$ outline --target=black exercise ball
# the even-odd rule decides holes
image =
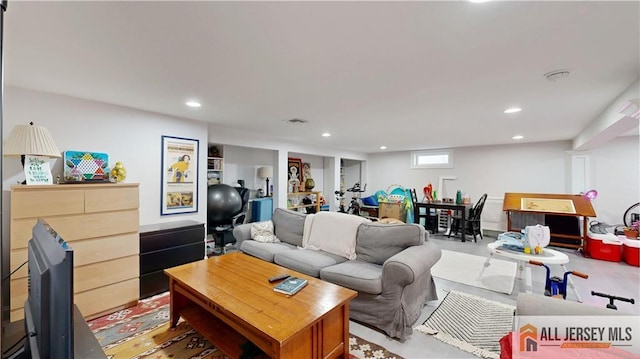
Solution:
[[[224,223],[242,211],[242,199],[238,191],[234,187],[224,184],[216,184],[208,186],[208,219],[210,223]]]

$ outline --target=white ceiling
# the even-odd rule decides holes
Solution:
[[[465,2],[43,2],[10,1],[5,17],[5,84],[111,103],[215,124],[309,144],[365,152],[377,152],[382,144],[390,151],[399,150],[513,143],[512,135],[523,134],[526,142],[573,139],[640,75],[640,2],[491,2],[480,4]],[[542,75],[556,69],[571,69],[571,77],[553,83]],[[200,109],[187,108],[183,103],[192,97],[202,102]],[[294,118],[307,119],[307,124],[295,126],[282,121]],[[506,115],[502,112],[513,105],[524,109],[518,114]],[[324,130],[333,134],[328,139],[320,136]]]

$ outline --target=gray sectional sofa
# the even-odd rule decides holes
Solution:
[[[381,224],[350,215],[324,211],[314,215],[307,215],[279,208],[274,211],[272,219],[275,234],[280,243],[265,243],[251,239],[251,224],[244,224],[236,227],[233,232],[238,249],[247,254],[357,291],[358,295],[350,304],[350,319],[378,328],[391,337],[405,340],[412,332],[412,326],[419,316],[426,301],[437,299],[435,285],[430,272],[431,267],[439,260],[442,251],[436,244],[428,240],[428,234],[421,225],[413,224]],[[340,251],[349,251],[346,245],[354,240],[353,252],[345,254]]]

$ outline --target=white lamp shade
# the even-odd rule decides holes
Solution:
[[[273,167],[269,166],[264,166],[266,167],[260,167],[258,170],[258,177],[263,178],[272,178],[273,176]]]
[[[28,125],[16,125],[5,142],[3,152],[4,156],[10,156],[33,155],[51,157],[62,157],[50,134],[46,128],[34,125],[31,123]]]

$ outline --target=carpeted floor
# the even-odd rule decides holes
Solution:
[[[95,319],[88,323],[103,349],[110,359],[152,358],[157,359],[167,358],[176,359],[182,359],[195,358],[202,359],[225,358],[224,354],[219,351],[197,332],[191,328],[189,324],[181,320],[175,329],[169,329],[169,295],[165,294],[143,300],[136,306]],[[354,335],[350,335],[350,358],[355,359],[376,358],[377,359],[392,358],[402,359],[401,357],[374,343],[368,342]]]
[[[461,292],[450,291],[438,307],[422,325],[418,326],[416,330],[436,338],[482,358],[500,358],[500,338],[512,330],[515,307]]]

